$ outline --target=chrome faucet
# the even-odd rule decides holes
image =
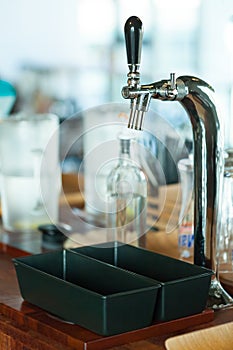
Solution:
[[[127,55],[129,71],[127,85],[122,88],[122,96],[126,99],[130,99],[130,113],[128,127],[141,130],[143,123],[143,118],[149,107],[152,98],[167,101],[179,101],[187,112],[191,122],[193,131],[194,149],[194,264],[212,269],[215,275],[211,282],[209,294],[208,306],[217,309],[233,304],[233,300],[223,288],[219,280],[218,273],[217,250],[220,220],[221,200],[221,190],[224,164],[223,159],[223,143],[219,118],[217,109],[215,105],[213,97],[214,91],[212,87],[202,80],[198,78],[190,76],[182,76],[176,79],[174,73],[171,73],[170,79],[160,81],[144,85],[140,85],[140,75],[139,71],[143,31],[142,21],[137,17],[133,16],[128,19],[125,24],[125,35]]]

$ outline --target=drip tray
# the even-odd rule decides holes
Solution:
[[[99,261],[88,256],[67,250],[63,250],[49,253],[27,256],[13,259],[16,271],[21,294],[25,300],[44,309],[52,314],[65,320],[79,325],[101,335],[112,335],[126,332],[142,328],[151,325],[156,305],[157,295],[160,288],[160,284],[154,280],[103,262]]]
[[[213,272],[209,269],[192,264],[160,254],[130,245],[124,244],[117,242],[108,242],[108,243],[71,249],[73,251],[79,253],[118,267],[154,280],[162,286],[158,291],[157,301],[154,316],[154,321],[168,321],[200,313],[206,308],[206,306],[211,279]]]

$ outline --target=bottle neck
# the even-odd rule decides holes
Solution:
[[[125,161],[123,160],[129,160],[130,158],[130,139],[121,139],[120,142],[120,161],[123,162]]]

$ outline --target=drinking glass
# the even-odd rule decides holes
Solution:
[[[0,178],[2,214],[3,227],[6,231],[15,232],[29,232],[36,231],[39,225],[47,223],[56,223],[58,220],[58,207],[60,180],[59,157],[59,148],[58,117],[51,114],[17,114],[0,121]]]

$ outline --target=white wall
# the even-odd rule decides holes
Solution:
[[[47,65],[66,65],[75,64],[77,58],[78,50],[77,9],[77,0],[4,0],[0,0],[0,49],[1,53],[0,62],[0,77],[14,78],[20,64],[27,62],[32,62]]]
[[[72,82],[72,71],[66,83],[75,86],[69,90],[75,91],[85,106],[92,106],[97,103],[103,103],[105,98],[108,98],[109,84],[114,82],[114,87],[117,92],[117,102],[121,99],[120,93],[121,85],[126,83],[127,69],[125,51],[121,51],[117,54],[119,47],[110,47],[111,37],[108,29],[117,25],[118,32],[123,33],[123,23],[130,13],[132,7],[132,14],[141,15],[145,23],[144,27],[145,39],[149,37],[148,33],[152,30],[152,39],[149,45],[145,45],[142,54],[142,82],[146,82],[148,72],[154,80],[165,79],[169,77],[170,69],[175,70],[178,74],[195,74],[207,81],[214,87],[221,102],[224,118],[227,125],[226,141],[233,144],[233,113],[230,107],[230,96],[229,91],[233,83],[233,49],[230,57],[226,42],[226,26],[229,19],[233,14],[233,0],[200,0],[201,11],[199,21],[199,29],[197,48],[195,52],[197,65],[193,71],[189,70],[191,59],[185,48],[182,52],[182,45],[188,42],[187,22],[188,14],[192,14],[194,3],[199,4],[199,0],[168,0],[164,2],[160,0],[144,0],[142,9],[142,1],[117,0],[113,1],[107,0],[0,0],[0,78],[14,82],[22,64],[32,64],[40,66],[57,67],[73,67],[79,69],[79,81]],[[91,43],[89,49],[86,41],[96,30],[99,22],[102,32],[98,41],[98,35],[94,35],[95,41]],[[174,16],[158,17],[158,5]],[[110,77],[111,64],[118,70],[116,74]],[[183,2],[184,9],[178,15],[175,11]],[[114,11],[114,5],[121,5],[120,10]],[[104,41],[105,34],[109,41],[109,47]],[[98,54],[93,48],[99,44]],[[93,88],[90,92],[90,81]],[[152,50],[150,45],[155,45]],[[146,8],[152,9],[146,12]]]

